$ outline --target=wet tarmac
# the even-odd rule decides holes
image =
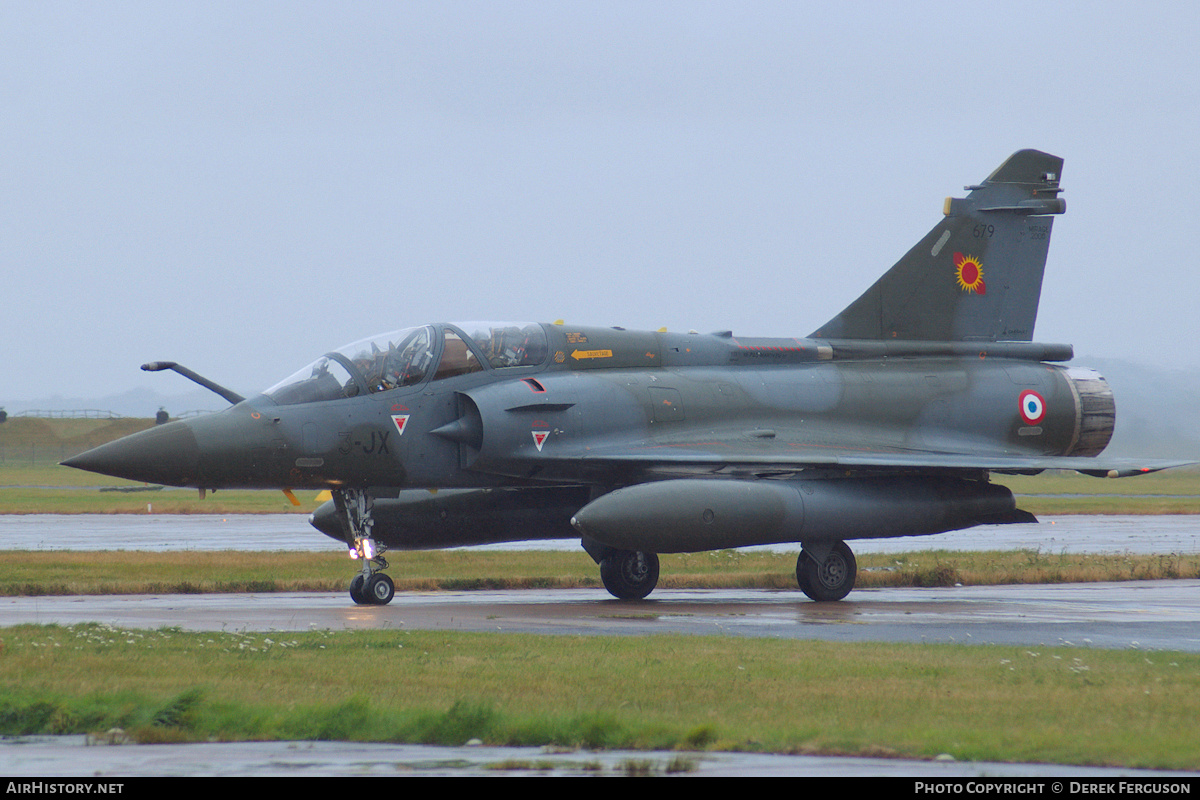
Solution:
[[[1117,778],[1139,778],[1147,784],[1160,784],[1177,775],[1194,781],[1195,773],[1055,765],[889,759],[706,752],[565,751],[557,748],[443,747],[373,743],[310,742],[255,742],[182,745],[99,745],[80,736],[0,738],[0,773],[11,779],[26,776],[78,776],[108,783],[119,783],[122,776],[215,777],[415,776],[675,776],[708,777],[722,776],[923,777],[942,781],[961,778],[1093,778],[1109,782]]]
[[[1178,580],[1029,586],[861,589],[839,603],[812,603],[797,590],[658,590],[644,602],[616,601],[602,589],[398,593],[389,606],[355,606],[344,593],[302,593],[0,597],[0,619],[6,624],[74,624],[96,621],[117,627],[151,629],[174,626],[195,631],[432,630],[603,636],[665,634],[741,636],[824,641],[998,644],[1044,647],[1060,646],[1200,652],[1200,580]]]
[[[639,603],[615,601],[602,589],[537,591],[402,593],[387,607],[355,606],[342,592],[322,593],[55,597],[0,598],[0,621],[4,624],[102,622],[118,626],[150,628],[176,625],[189,629],[270,630],[404,628],[601,635],[676,633],[858,641],[935,642],[983,642],[1028,645],[1074,644],[1111,648],[1135,647],[1200,652],[1200,582],[1176,581],[1058,585],[856,590],[840,604],[813,604],[797,590],[660,590]],[[206,549],[261,548],[267,544],[293,549],[327,550],[339,544],[310,529],[301,515],[171,516],[95,515],[73,516],[0,516],[0,549],[15,549],[34,541],[42,548]],[[1069,516],[1048,519],[1040,525],[991,526],[936,536],[854,542],[859,552],[924,549],[1039,549],[1045,552],[1191,553],[1200,551],[1200,516]],[[573,540],[535,544],[566,549],[579,547]],[[394,552],[394,567],[402,569],[403,554]]]
[[[342,546],[311,527],[304,514],[218,515],[0,515],[0,550],[183,550],[328,551]],[[1044,552],[1137,553],[1200,553],[1200,515],[1080,515],[1043,517],[1041,523],[980,527],[937,535],[879,540],[858,540],[851,543],[855,552],[895,552],[932,549],[963,550],[1001,550],[1030,549]],[[579,549],[577,539],[489,545],[483,549]],[[800,546],[792,544],[770,548],[797,553]]]
[[[427,629],[608,636],[668,633],[766,637],[800,640],[989,643],[1039,647],[1071,646],[1200,652],[1200,580],[1066,585],[859,590],[837,604],[813,604],[797,591],[735,590],[659,590],[639,604],[615,601],[602,590],[577,590],[399,594],[389,607],[354,606],[343,593],[318,593],[0,598],[0,624],[100,622],[129,629],[177,626],[190,630]],[[1057,776],[1164,776],[1160,773],[1053,765],[1019,765],[733,754],[547,752],[534,748],[448,748],[346,743],[275,743],[90,747],[80,736],[0,741],[0,774],[41,776],[200,775],[622,775],[782,775],[978,777]],[[168,516],[0,516],[0,549],[177,549],[328,550],[339,545],[311,529],[302,515]],[[1033,549],[1045,552],[1200,553],[1200,517],[1046,517],[1042,524],[984,527],[939,536],[854,542],[859,553],[927,549]],[[538,545],[573,550],[579,543],[565,540]]]

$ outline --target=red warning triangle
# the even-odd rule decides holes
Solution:
[[[541,452],[544,444],[549,434],[549,431],[532,431],[532,436],[538,451]]]

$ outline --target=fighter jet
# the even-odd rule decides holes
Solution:
[[[597,564],[607,591],[619,599],[644,599],[659,581],[659,554],[799,542],[798,587],[814,601],[839,601],[853,589],[857,568],[848,540],[931,534],[989,524],[1036,522],[991,475],[1062,469],[1113,477],[1149,472],[1177,464],[1100,459],[1116,423],[1114,396],[1101,374],[1071,366],[1072,346],[1032,342],[1053,217],[1064,213],[1060,157],[1022,149],[961,198],[947,198],[939,223],[856,301],[805,338],[770,338],[512,322],[431,323],[372,337],[329,352],[254,397],[243,397],[170,362],[147,363],[142,369],[174,369],[211,388],[234,405],[218,414],[158,426],[63,461],[68,466],[140,481],[210,490],[232,488],[329,489],[333,497],[309,518],[315,528],[344,544],[361,565],[348,590],[358,604],[387,604],[394,596],[385,551],[575,537]]]

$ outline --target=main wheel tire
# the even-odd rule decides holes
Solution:
[[[856,560],[851,550],[843,541],[839,541],[833,547],[822,563],[818,563],[814,557],[806,551],[802,550],[797,561],[796,575],[799,588],[811,599],[819,602],[840,600],[847,596],[854,586],[857,572]]]
[[[387,605],[394,597],[394,583],[386,573],[376,572],[366,583],[365,594],[369,603],[377,605]]]
[[[638,551],[618,551],[600,561],[600,574],[605,587],[615,598],[626,600],[644,599],[656,587],[659,576],[660,566],[657,554]]]
[[[349,593],[353,601],[357,604],[361,605],[370,604],[370,600],[366,595],[364,590],[365,582],[364,576],[360,573],[353,578],[349,587]]]

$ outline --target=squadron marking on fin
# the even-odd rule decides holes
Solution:
[[[986,287],[983,280],[983,270],[980,260],[972,255],[965,255],[956,251],[953,256],[957,283],[962,290],[971,293],[982,295],[986,294]]]

